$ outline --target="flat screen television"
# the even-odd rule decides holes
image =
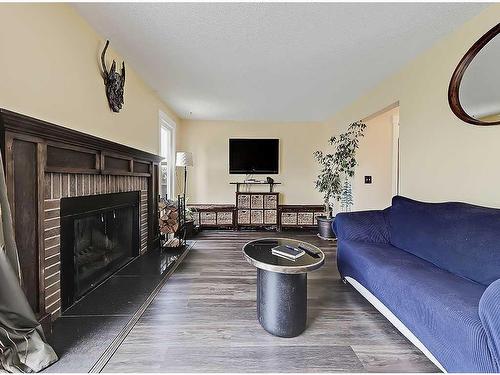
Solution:
[[[229,174],[275,174],[279,173],[279,139],[229,139]]]

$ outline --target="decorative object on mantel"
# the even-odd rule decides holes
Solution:
[[[463,121],[470,124],[482,126],[500,125],[500,77],[498,73],[498,63],[500,56],[500,38],[496,38],[500,31],[500,23],[492,28],[477,41],[472,46],[463,57],[454,71],[450,81],[448,92],[448,99],[450,107],[454,114]]]
[[[323,239],[332,240],[336,239],[332,227],[332,223],[334,219],[333,210],[333,205],[334,201],[340,202],[344,211],[349,211],[353,203],[352,196],[352,190],[350,180],[354,176],[356,163],[356,151],[359,146],[359,139],[364,136],[364,132],[366,125],[360,120],[349,125],[348,130],[338,136],[334,136],[329,139],[329,143],[333,148],[334,153],[325,154],[321,151],[315,151],[314,156],[321,166],[321,170],[315,183],[316,189],[324,195],[324,203],[326,216],[321,217],[317,217],[319,233],[318,236]]]
[[[117,73],[116,68],[116,62],[114,59],[111,66],[109,72],[106,66],[105,57],[106,52],[109,45],[109,40],[107,40],[104,48],[101,55],[102,71],[102,77],[103,77],[106,90],[106,94],[110,108],[114,112],[119,112],[122,108],[123,103],[124,105],[124,95],[125,73],[125,66],[123,61],[122,63],[121,74]]]
[[[176,155],[176,166],[180,167],[184,167],[184,184],[183,195],[186,196],[187,184],[187,167],[189,166],[193,166],[193,160],[192,153],[190,152],[177,152]]]
[[[18,252],[15,240],[11,214],[7,196],[7,189],[4,177],[3,162],[0,154],[0,246],[0,330],[0,372],[37,372],[42,370],[59,359],[51,347],[46,342],[43,330],[34,313],[21,287],[21,273]]]

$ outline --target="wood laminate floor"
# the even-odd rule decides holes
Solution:
[[[341,282],[336,265],[334,244],[320,240],[313,233],[204,231],[196,237],[194,247],[105,366],[103,372],[438,372],[437,368],[351,287]],[[322,268],[308,275],[308,327],[302,335],[294,338],[281,338],[273,336],[263,330],[256,318],[256,269],[243,259],[241,248],[248,241],[259,238],[276,236],[295,238],[315,244],[326,252],[326,263]]]

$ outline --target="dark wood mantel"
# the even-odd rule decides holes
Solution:
[[[107,140],[54,124],[4,109],[0,109],[0,123],[2,132],[11,132],[39,138],[48,141],[57,142],[68,145],[77,146],[89,149],[100,150],[116,153],[133,157],[137,159],[147,160],[153,162],[160,162],[162,158],[160,156]]]
[[[57,260],[58,252],[46,254],[47,246],[57,250],[58,218],[47,218],[47,212],[58,208],[60,196],[55,197],[53,193],[53,179],[65,177],[68,181],[84,181],[85,185],[81,192],[75,187],[76,194],[81,195],[104,193],[100,188],[86,191],[85,187],[90,187],[90,181],[107,181],[113,190],[120,183],[119,189],[140,189],[144,196],[144,213],[144,223],[148,225],[143,238],[148,249],[158,246],[159,237],[157,220],[158,200],[158,167],[161,160],[160,156],[10,111],[0,108],[0,145],[4,163],[8,195],[13,217],[14,226],[23,276],[23,287],[30,303],[40,320],[45,323],[51,319],[46,308],[58,294],[57,283],[53,278],[47,282],[45,272],[47,255],[52,263]],[[49,220],[54,222],[55,229],[47,236],[47,224]],[[52,240],[56,245],[46,244]],[[52,319],[56,318],[57,314],[52,314]]]

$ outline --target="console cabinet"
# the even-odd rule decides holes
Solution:
[[[281,205],[279,209],[280,217],[280,228],[311,228],[317,226],[317,216],[324,216],[324,207],[320,205]]]
[[[274,227],[278,228],[278,209],[279,193],[275,192],[236,192],[236,212],[237,210],[236,223],[237,227],[245,226],[258,227]]]
[[[189,208],[193,210],[193,217],[195,226],[199,226],[201,228],[234,228],[235,217],[234,213],[235,209],[233,205],[189,205]]]
[[[279,205],[279,193],[270,192],[240,193],[236,193],[236,205],[188,205],[193,210],[194,224],[202,229],[237,229],[241,227],[260,227],[273,228],[277,230],[286,229],[315,228],[317,225],[317,217],[324,215],[324,207],[320,205]]]

